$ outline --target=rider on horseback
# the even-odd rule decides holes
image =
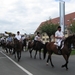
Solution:
[[[59,25],[58,28],[56,32],[55,33],[56,42],[55,42],[58,47],[58,53],[61,54],[61,50],[60,52],[62,44],[61,43],[64,38],[64,35],[62,31],[61,32],[61,27]]]
[[[10,33],[6,40],[7,44],[10,43],[12,43],[13,39],[11,35]]]
[[[19,31],[17,31],[17,33],[15,37],[19,42],[22,42],[22,39]],[[14,49],[12,54],[15,54],[15,50]]]
[[[36,43],[41,41],[40,33],[38,31],[37,34],[34,39],[34,43],[33,48],[35,48],[36,44]]]
[[[22,39],[19,31],[17,31],[17,33],[15,37],[17,40],[21,41]]]

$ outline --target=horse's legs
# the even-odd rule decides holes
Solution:
[[[52,62],[51,55],[53,54],[49,53],[47,61],[47,64],[50,58],[50,60],[51,66],[54,67],[53,63]]]
[[[8,49],[6,47],[6,51],[8,54]]]
[[[39,50],[39,59],[41,59],[41,50]]]
[[[25,46],[25,52],[26,50],[26,44]]]
[[[36,59],[37,51],[37,49],[35,52],[34,59]]]
[[[24,51],[24,46],[22,44],[22,51]]]
[[[13,50],[12,54],[15,54],[16,50],[15,52],[15,48],[13,48]]]
[[[48,66],[49,59],[50,59],[48,54],[47,63],[46,63]]]
[[[31,59],[32,57],[32,50],[29,50],[30,54]]]
[[[26,44],[25,47],[25,51],[28,51],[27,46]]]
[[[21,58],[21,51],[19,51],[19,61]]]
[[[19,51],[17,51],[17,56],[19,62],[20,57],[19,56]]]
[[[50,57],[51,66],[54,67],[53,62],[52,64],[51,54]]]
[[[14,54],[15,60],[16,58],[16,51]]]
[[[63,55],[63,56],[66,61],[67,62],[63,65],[62,66],[62,67],[66,67],[66,70],[68,70],[68,66],[66,65],[68,65],[68,61],[69,55]]]
[[[18,53],[20,54],[19,58],[21,58],[21,51]]]
[[[11,49],[9,47],[9,52],[11,55]]]

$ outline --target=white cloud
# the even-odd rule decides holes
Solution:
[[[14,33],[18,32],[16,31],[18,30],[22,33],[34,33],[37,28],[40,24],[42,22],[49,19],[50,18],[54,18],[59,16],[59,1],[55,0],[0,0],[0,29],[1,27],[0,32],[9,31],[10,33],[10,31]],[[75,0],[64,0],[65,2],[65,14],[72,13],[70,12],[75,12],[74,10]]]

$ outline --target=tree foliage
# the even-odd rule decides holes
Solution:
[[[51,21],[50,23],[46,22],[45,22],[43,26],[40,27],[40,31],[43,33],[46,33],[49,37],[49,39],[51,35],[54,35],[56,30],[57,30],[58,24],[53,24]]]
[[[75,35],[75,22],[74,20],[71,24],[71,27],[70,25],[69,30],[72,32],[70,33],[74,33]]]

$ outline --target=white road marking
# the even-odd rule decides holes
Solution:
[[[26,73],[29,75],[34,75],[31,73],[27,70],[18,64],[13,60],[1,51],[0,52],[4,55],[16,65]]]

